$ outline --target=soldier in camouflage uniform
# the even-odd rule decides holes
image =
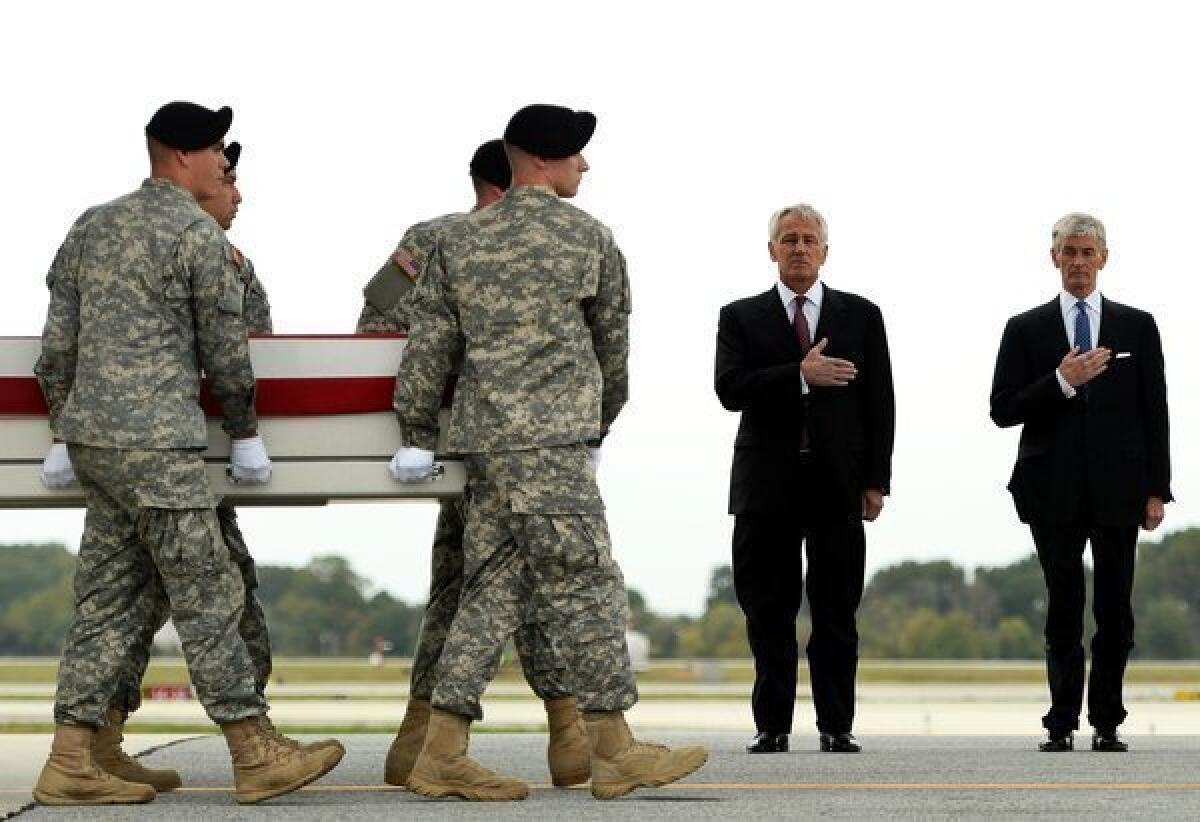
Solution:
[[[110,710],[108,726],[98,731],[92,756],[101,768],[128,781],[147,782],[160,792],[180,787],[181,781],[175,770],[152,770],[125,754],[120,747],[122,728],[129,714],[137,710],[141,702],[141,686],[148,663],[153,637],[169,618],[169,602],[160,585],[157,611],[136,643],[131,644],[131,665],[122,675],[122,682]],[[254,667],[256,689],[263,695],[272,671],[272,655],[265,613],[255,593],[259,587],[256,566],[239,528],[235,508],[224,499],[215,508],[222,536],[231,559],[240,571],[245,594],[244,608],[238,627]],[[242,318],[247,331],[253,334],[269,334],[272,330],[270,307],[264,286],[256,276],[252,262],[231,244],[231,259],[240,276],[244,291]],[[200,206],[228,233],[242,199],[237,183],[236,167],[241,155],[241,145],[235,141],[224,149],[228,165],[223,184],[214,195],[200,200]],[[336,740],[328,739],[309,744],[309,748],[342,748]],[[275,730],[265,713],[260,719],[269,733]]]
[[[273,330],[270,305],[264,285],[257,276],[253,262],[231,243],[233,261],[240,275],[245,291],[243,310],[243,319],[248,332],[252,334],[272,334]],[[240,143],[234,141],[224,150],[229,163],[221,196],[200,201],[201,207],[212,216],[227,233],[230,229],[242,199],[237,183],[237,167],[242,148]]]
[[[234,507],[223,499],[216,509],[222,535],[231,557],[240,570],[245,589],[245,606],[238,629],[254,664],[256,685],[260,694],[264,693],[272,670],[272,655],[265,615],[255,592],[258,588],[257,569],[239,527]],[[246,329],[250,334],[271,334],[273,330],[270,305],[264,285],[257,276],[252,260],[230,243],[233,262],[239,274],[244,290],[242,318]],[[225,150],[229,162],[223,187],[217,197],[201,199],[200,205],[228,233],[242,199],[237,183],[237,167],[242,148],[239,142],[232,142]]]
[[[459,213],[452,213],[415,224],[406,230],[394,252],[363,289],[364,305],[357,324],[357,333],[389,333],[408,330],[412,321],[411,293],[430,252],[436,244],[437,236],[443,227],[466,215]],[[504,189],[486,181],[480,180],[486,188],[477,187],[477,200],[475,209],[485,207],[503,195]]]
[[[49,272],[50,303],[36,371],[49,407],[52,432],[65,443],[88,504],[75,577],[76,612],[64,646],[54,711],[56,730],[51,754],[33,792],[45,804],[99,804],[150,801],[156,789],[112,775],[96,767],[90,751],[133,659],[133,646],[155,620],[164,590],[197,693],[208,715],[223,728],[231,753],[238,802],[255,802],[293,790],[323,775],[341,760],[340,750],[305,751],[262,728],[266,702],[256,688],[254,664],[237,629],[244,608],[245,586],[222,537],[202,453],[207,444],[207,425],[198,401],[201,368],[224,414],[224,428],[232,438],[231,471],[234,478],[265,482],[271,470],[253,409],[254,383],[242,317],[243,292],[225,236],[196,200],[217,193],[227,165],[221,141],[233,116],[228,108],[214,112],[187,102],[164,105],[145,127],[153,174],[137,191],[86,212],[70,230]]]
[[[231,558],[240,571],[245,591],[245,603],[238,630],[246,646],[254,667],[256,688],[260,694],[264,693],[272,668],[270,643],[264,612],[255,592],[258,587],[256,567],[237,522],[235,508],[223,499],[216,508],[221,533]],[[264,286],[256,276],[252,262],[230,243],[229,248],[232,265],[238,273],[243,291],[242,322],[249,333],[269,334],[272,330],[270,307]],[[149,660],[149,651],[153,637],[169,618],[169,604],[162,591],[158,609],[140,643],[136,646],[133,664],[125,672],[112,707],[131,714],[140,706],[140,688]],[[199,200],[200,207],[228,233],[242,199],[237,184],[237,165],[241,152],[241,144],[234,142],[224,148],[228,164],[222,186],[212,194]]]
[[[445,229],[415,290],[416,318],[396,382],[395,403],[404,442],[389,467],[395,479],[417,482],[430,474],[438,433],[437,416],[442,385],[455,364],[461,368],[447,436],[448,450],[464,455],[470,497],[466,515],[464,591],[440,660],[426,742],[410,776],[409,788],[426,796],[497,800],[525,798],[528,786],[483,768],[466,755],[469,722],[481,718],[480,697],[494,674],[503,644],[532,606],[567,658],[571,689],[584,713],[591,750],[592,794],[598,798],[615,798],[642,786],[668,784],[699,768],[708,758],[704,748],[670,749],[633,740],[623,716],[638,698],[624,637],[628,605],[623,579],[613,557],[589,445],[596,449],[626,400],[630,295],[624,260],[608,228],[560,198],[574,196],[587,165],[581,153],[596,125],[592,114],[538,104],[519,111],[510,122],[504,138],[513,170],[513,185],[502,201]]]
[[[466,515],[464,498],[442,501],[431,550],[431,578],[429,595],[414,654],[406,713],[385,760],[384,781],[392,785],[405,785],[425,739],[437,666],[463,587],[463,532]],[[530,618],[516,629],[514,640],[527,682],[545,705],[549,727],[548,762],[553,785],[563,787],[586,782],[591,774],[586,733],[574,700],[566,686],[565,665],[543,628]],[[359,333],[408,331],[413,319],[412,290],[442,231],[465,218],[465,214],[449,214],[411,226],[405,233],[393,255],[364,289],[365,302],[357,328]],[[474,213],[501,199],[512,177],[501,140],[491,140],[478,147],[469,166],[476,197]]]

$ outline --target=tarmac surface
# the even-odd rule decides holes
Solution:
[[[177,739],[142,756],[150,765],[178,768],[186,786],[145,806],[92,807],[77,809],[8,806],[20,821],[78,819],[97,820],[160,819],[213,821],[231,819],[362,820],[412,818],[560,820],[623,819],[636,816],[658,819],[773,819],[844,818],[937,819],[1061,817],[1141,819],[1200,819],[1200,736],[1130,736],[1130,754],[1090,753],[1086,737],[1076,738],[1081,750],[1066,754],[1039,754],[1034,748],[1037,736],[861,736],[865,751],[856,755],[818,753],[813,734],[793,734],[790,754],[749,756],[742,749],[748,734],[723,732],[666,732],[639,735],[670,744],[707,744],[711,751],[709,764],[675,787],[641,790],[621,800],[598,802],[584,789],[555,789],[548,784],[543,734],[475,734],[471,752],[485,765],[528,780],[534,788],[527,801],[501,804],[427,800],[403,790],[381,785],[381,769],[390,734],[343,735],[349,753],[339,767],[319,782],[299,792],[252,807],[236,805],[231,792],[231,774],[223,740],[216,736]],[[20,757],[40,767],[48,738],[0,737],[6,771],[23,743],[28,754]],[[0,789],[10,801],[29,802],[28,786],[19,798],[1,777]],[[141,750],[134,745],[159,739],[131,736],[129,750]]]
[[[855,729],[866,735],[1024,735],[1040,733],[1040,717],[1045,713],[1047,696],[1045,685],[913,685],[866,683],[858,686]],[[271,716],[278,726],[315,730],[331,726],[368,733],[393,731],[404,712],[407,689],[341,685],[317,688],[271,686]],[[628,721],[638,729],[679,732],[699,730],[742,732],[753,727],[748,684],[733,685],[639,686],[641,699],[630,712]],[[1121,728],[1126,735],[1200,735],[1200,701],[1180,700],[1176,693],[1197,686],[1191,685],[1126,685],[1123,696],[1131,714]],[[524,684],[492,683],[484,697],[484,726],[493,730],[516,731],[540,730],[545,724],[544,708]],[[199,702],[190,700],[146,700],[128,729],[180,730],[212,727]],[[0,688],[0,724],[48,722],[53,710],[53,686]],[[795,728],[813,728],[812,701],[806,688],[799,689]]]

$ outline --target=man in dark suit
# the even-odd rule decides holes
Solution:
[[[1092,750],[1122,752],[1128,749],[1116,732],[1127,713],[1122,702],[1122,678],[1135,633],[1131,601],[1138,527],[1153,530],[1164,520],[1164,503],[1171,500],[1166,389],[1160,337],[1152,315],[1101,297],[1096,280],[1108,257],[1103,223],[1086,214],[1070,214],[1058,221],[1052,232],[1052,261],[1061,274],[1062,292],[1049,302],[1010,319],[1002,337],[991,393],[991,416],[999,427],[1023,425],[1016,464],[1009,485],[1021,522],[1029,523],[1049,594],[1045,632],[1051,708],[1042,721],[1048,735],[1038,749],[1049,752],[1073,750],[1073,731],[1078,728],[1084,688],[1083,611],[1086,593],[1082,554],[1086,542],[1091,541],[1094,572],[1094,612],[1097,628],[1091,643],[1092,665],[1088,688],[1088,720],[1093,727]]]
[[[742,413],[732,464],[729,511],[734,515],[733,560],[735,591],[745,615],[756,672],[752,704],[758,734],[747,749],[750,753],[786,752],[794,710],[798,657],[796,624],[804,589],[804,548],[808,559],[807,589],[812,625],[807,652],[821,751],[856,752],[861,749],[852,735],[858,638],[855,615],[863,591],[865,552],[863,521],[877,519],[889,488],[894,428],[894,402],[890,358],[880,309],[864,298],[825,287],[817,277],[828,252],[826,221],[810,206],[801,204],[779,210],[770,220],[768,251],[778,267],[779,281],[764,293],[725,305],[720,312],[714,386],[724,408]]]

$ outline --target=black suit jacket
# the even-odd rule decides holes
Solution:
[[[777,289],[724,306],[720,311],[715,368],[715,391],[726,409],[742,412],[732,463],[729,513],[796,513],[811,495],[797,485],[802,422],[807,425],[813,461],[829,474],[828,493],[818,497],[846,512],[861,512],[861,494],[870,487],[889,493],[895,412],[890,358],[881,311],[865,298],[826,287],[813,342],[829,338],[824,354],[853,361],[859,370],[856,379],[844,387],[812,387],[807,395],[802,392],[799,365],[802,353]]]
[[[1004,331],[997,359],[991,395],[991,417],[999,427],[1023,425],[1016,462],[1009,487],[1022,522],[1054,526],[1074,522],[1082,509],[1097,525],[1135,525],[1144,521],[1146,500],[1153,495],[1171,501],[1167,399],[1161,341],[1152,315],[1103,298],[1098,345],[1114,351],[1107,369],[1069,400],[1064,395],[1054,373],[1070,346],[1058,297],[1050,302],[1010,319]]]

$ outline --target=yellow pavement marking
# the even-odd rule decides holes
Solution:
[[[985,783],[981,782],[835,783],[717,783],[683,782],[663,786],[668,789],[710,791],[876,791],[903,790],[950,791],[958,790],[979,791],[988,790],[1011,791],[1019,790],[1112,791],[1163,791],[1200,790],[1200,783],[1098,783],[1006,782]],[[330,793],[377,792],[408,792],[404,788],[382,785],[310,785],[300,790],[310,792]],[[234,791],[232,786],[181,787],[172,793],[228,793]],[[547,784],[535,784],[530,787],[536,790],[552,792],[564,790]],[[0,795],[29,794],[30,789],[0,789]],[[573,787],[572,790],[589,790],[586,785]]]
[[[781,790],[818,791],[832,790],[847,791],[924,790],[933,791],[974,790],[1067,790],[1090,791],[1106,790],[1127,791],[1178,790],[1200,790],[1200,783],[1117,783],[987,782],[828,783],[721,783],[679,782],[662,787],[675,790],[758,791],[777,791]],[[346,792],[408,792],[404,788],[381,785],[310,785],[300,790],[329,793]],[[233,791],[232,786],[181,787],[174,793],[212,793]],[[547,784],[532,784],[531,789],[551,792],[565,790]],[[571,788],[575,790],[588,790],[585,785]]]
[[[1200,790],[1200,783],[979,783],[929,782],[925,783],[674,783],[663,787],[675,789],[738,790],[925,790],[1117,790],[1122,791],[1167,790]]]

